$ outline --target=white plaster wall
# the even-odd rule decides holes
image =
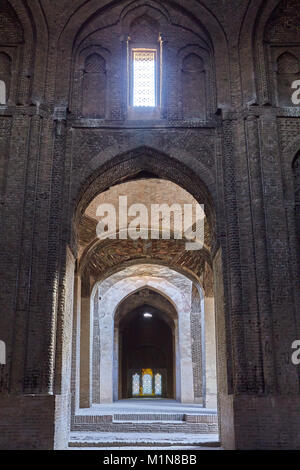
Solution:
[[[205,345],[206,367],[206,408],[217,408],[217,388],[216,355],[216,342],[215,321],[214,302],[214,298],[210,297],[206,297],[203,302],[204,303],[205,321]]]
[[[194,401],[191,347],[190,313],[191,307],[191,296],[192,282],[184,276],[163,266],[141,265],[128,268],[120,273],[116,273],[106,280],[98,284],[98,291],[101,298],[98,303],[98,311],[100,326],[100,368],[101,372],[100,391],[100,403],[111,403],[117,396],[117,390],[114,385],[117,381],[118,374],[117,367],[118,361],[116,357],[117,349],[114,345],[114,317],[117,307],[126,297],[139,290],[146,287],[151,288],[165,296],[173,305],[178,313],[177,339],[175,348],[176,352],[176,369],[177,373],[176,388],[176,398],[186,403],[190,403]]]
[[[103,281],[97,284],[99,289],[100,295],[104,295],[107,290],[117,282],[124,279],[134,276],[136,277],[141,276],[159,277],[167,280],[174,285],[184,293],[187,297],[191,297],[192,284],[191,280],[185,276],[165,266],[158,265],[152,264],[140,264],[138,265],[130,266],[112,275]]]
[[[145,287],[151,288],[167,298],[173,305],[178,314],[178,318],[175,322],[175,355],[176,399],[183,402],[190,403],[194,401],[194,394],[191,349],[191,336],[190,321],[191,309],[192,281],[176,271],[164,266],[149,264],[142,264],[131,266],[95,284],[91,298],[91,315],[94,314],[99,321],[100,331],[100,346],[99,357],[101,377],[99,387],[99,403],[108,403],[118,399],[118,353],[118,332],[114,327],[114,316],[119,304],[129,295]],[[206,358],[205,377],[206,387],[207,407],[216,407],[217,386],[216,381],[216,350],[215,329],[214,298],[201,299],[201,309],[204,314],[205,336],[204,354]],[[92,313],[93,299],[96,294],[95,311]],[[88,386],[90,396],[91,385],[90,380]]]

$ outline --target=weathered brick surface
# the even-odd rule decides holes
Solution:
[[[0,448],[9,450],[20,449],[18,450],[35,449],[53,449],[54,445],[54,431],[55,409],[56,400],[54,396],[14,396],[1,396],[0,403]]]
[[[60,448],[66,444],[69,425],[72,326],[73,294],[73,275],[82,239],[80,230],[86,208],[97,195],[117,183],[141,174],[171,180],[188,191],[201,203],[205,204],[210,237],[208,252],[182,261],[201,281],[208,262],[213,267],[216,316],[220,426],[222,444],[229,448],[299,448],[299,367],[291,364],[291,343],[300,336],[299,243],[299,179],[300,109],[289,101],[288,89],[298,72],[293,65],[300,62],[299,0],[240,1],[222,2],[211,0],[171,3],[153,0],[135,2],[135,9],[129,2],[45,0],[42,9],[39,1],[3,0],[0,5],[0,79],[7,83],[7,104],[0,106],[0,233],[1,246],[0,337],[7,345],[7,364],[0,367],[0,448]],[[127,50],[139,24],[146,24],[154,32],[162,53],[161,108],[148,119],[141,119],[128,111]],[[145,247],[138,243],[125,247],[107,246],[107,252],[117,254],[115,268],[142,255]],[[162,242],[155,250],[166,264],[176,257],[169,244]],[[197,366],[194,370],[198,394],[201,387]],[[95,83],[97,87],[93,101],[89,102]],[[105,276],[109,270],[106,264],[101,274]],[[73,358],[73,375],[78,365]],[[73,354],[79,348],[73,342]],[[83,77],[86,72],[96,76]],[[86,270],[86,276],[96,274]]]

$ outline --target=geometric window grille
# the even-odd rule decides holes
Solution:
[[[161,374],[158,374],[158,372],[155,376],[155,395],[159,395],[158,396],[162,395],[162,378]]]
[[[133,375],[132,380],[132,395],[134,396],[138,396],[140,393],[140,377],[137,373]]]
[[[153,370],[148,368],[144,368],[146,369],[141,369],[141,373],[135,372],[131,377],[131,382],[132,396],[137,397],[162,396],[162,374],[157,372],[154,376]]]
[[[155,78],[156,66],[156,51],[150,50],[133,50],[133,106],[138,107],[156,107],[156,102]]]
[[[152,369],[142,369],[142,395],[152,395],[153,391],[152,380],[153,377],[153,373]]]
[[[143,375],[143,395],[152,395],[152,375],[148,374],[144,374],[146,375]]]

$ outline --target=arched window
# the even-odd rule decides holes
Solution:
[[[293,106],[292,98],[293,92],[292,86],[293,82],[300,78],[300,67],[298,58],[289,52],[284,52],[286,53],[281,54],[277,60],[277,79],[278,101],[278,106]]]
[[[156,396],[162,396],[163,392],[163,387],[162,383],[163,381],[161,373],[154,373],[152,369],[141,369],[140,373],[134,372],[131,377],[131,388],[133,397]]]
[[[183,118],[196,118],[205,120],[206,116],[206,91],[205,70],[203,61],[201,57],[194,53],[192,53],[184,58],[182,65],[182,84]]]
[[[93,53],[86,58],[84,68],[82,103],[82,111],[84,116],[95,118],[105,118],[106,110],[106,92],[107,88],[106,65],[105,59],[100,55],[96,53]]]
[[[5,365],[6,363],[6,346],[4,342],[5,341],[0,340],[0,365]]]
[[[135,396],[139,396],[140,394],[140,375],[136,373],[132,376],[132,395]]]
[[[6,85],[4,81],[2,80],[0,80],[0,105],[2,105],[6,104]]]
[[[157,373],[155,376],[155,395],[160,396],[162,395],[162,378],[161,374]]]
[[[153,393],[153,384],[152,386],[153,373],[151,369],[143,369],[142,372],[142,379],[143,395],[152,395]]]
[[[161,53],[160,49],[159,26],[156,21],[146,14],[135,19],[130,26],[130,35],[128,41],[128,51],[129,75],[128,79],[129,85],[129,106],[133,108],[155,108],[160,106],[160,85],[161,81],[160,76],[161,71],[160,62]]]
[[[133,84],[133,107],[155,107],[157,102],[156,95],[156,79],[155,79],[157,63],[157,51],[154,49],[132,49]]]

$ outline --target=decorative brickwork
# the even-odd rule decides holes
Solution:
[[[6,343],[7,363],[0,368],[0,448],[65,449],[70,428],[70,404],[74,413],[79,406],[79,376],[84,387],[83,402],[89,404],[99,396],[89,379],[100,385],[104,382],[92,359],[90,339],[82,325],[103,342],[106,338],[92,314],[90,301],[94,286],[125,270],[147,264],[147,269],[169,269],[203,291],[204,312],[216,312],[216,343],[204,341],[197,309],[191,315],[189,302],[183,301],[178,317],[183,321],[183,353],[188,365],[180,370],[190,386],[185,399],[199,398],[216,373],[204,374],[205,356],[217,349],[218,406],[220,437],[223,448],[254,449],[300,448],[299,388],[300,369],[291,362],[291,344],[300,334],[299,210],[299,188],[300,106],[290,102],[290,84],[300,76],[299,0],[201,1],[124,0],[116,3],[105,0],[50,0],[37,1],[2,0],[0,7],[0,88],[5,82],[5,98],[0,101],[0,279],[0,340]],[[173,182],[206,207],[205,246],[198,252],[187,252],[180,241],[111,240],[100,243],[95,237],[95,221],[87,211],[93,201],[121,183],[146,181],[151,179],[163,181],[166,193]],[[129,50],[134,43],[150,48],[154,41],[159,60],[159,105],[149,114],[130,109]],[[168,286],[178,301],[182,285]],[[195,341],[187,352],[184,346],[191,338]],[[204,320],[213,332],[215,322]],[[202,428],[187,420],[182,429],[191,425]],[[162,281],[152,277],[152,287]],[[217,392],[211,387],[212,399]]]

